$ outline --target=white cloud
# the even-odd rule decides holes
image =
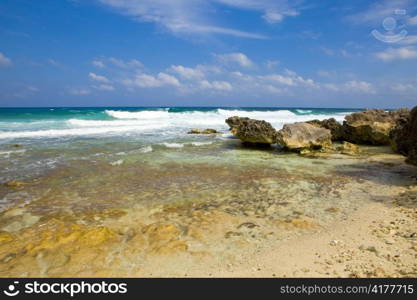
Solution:
[[[131,17],[135,20],[141,22],[150,22],[158,24],[175,34],[224,34],[239,37],[259,39],[266,38],[263,35],[215,25],[221,23],[217,20],[218,11],[228,7],[244,10],[254,11],[262,13],[265,20],[270,23],[274,23],[282,21],[284,17],[298,15],[296,7],[300,1],[274,0],[169,0],[154,0],[150,1],[136,0],[98,0],[103,4],[109,6],[123,14]]]
[[[181,78],[189,80],[196,80],[204,78],[205,76],[204,72],[200,69],[202,68],[192,68],[186,67],[179,65],[172,65],[169,70],[176,73],[180,75]]]
[[[106,65],[112,65],[119,68],[124,69],[130,69],[134,70],[137,69],[141,69],[145,66],[139,61],[135,59],[128,60],[124,60],[119,58],[113,57],[103,57],[94,60],[90,63],[96,67],[101,69],[106,67]]]
[[[400,9],[407,9],[414,6],[413,4],[414,0],[385,0],[381,1],[376,1],[372,4],[365,10],[355,14],[348,16],[347,19],[353,23],[358,24],[369,24],[373,25],[378,26],[382,25],[383,20],[387,17],[397,17],[395,12]]]
[[[55,67],[62,67],[62,64],[59,62],[53,59],[49,59],[48,58],[47,63]]]
[[[105,91],[113,91],[115,90],[114,86],[105,84],[103,84],[98,86],[94,86],[92,87],[98,90]]]
[[[417,91],[417,85],[409,84],[400,83],[396,83],[391,86],[391,89],[396,92],[403,93],[411,93],[409,92],[416,93]]]
[[[2,53],[0,51],[0,67],[10,66],[12,63],[11,59],[7,57]]]
[[[273,69],[277,67],[280,63],[280,61],[274,60],[268,60],[267,62],[266,60],[265,66],[269,69]]]
[[[295,7],[299,1],[273,0],[214,0],[214,2],[218,2],[235,8],[256,11],[263,13],[262,18],[269,23],[274,23],[281,22],[285,17],[290,16],[296,16],[300,14]]]
[[[321,48],[321,49],[326,55],[331,56],[351,57],[354,55],[345,49],[332,49],[324,47]]]
[[[120,68],[130,69],[141,68],[143,67],[143,64],[139,61],[135,59],[130,60],[128,61],[124,61],[120,59],[112,57],[111,57],[107,59],[109,62]]]
[[[218,60],[223,63],[229,64],[230,63],[234,63],[246,68],[251,67],[255,64],[244,54],[242,53],[229,53],[227,54],[217,54],[215,55]]]
[[[162,72],[155,76],[147,74],[137,74],[134,78],[130,79],[126,79],[122,81],[123,84],[129,87],[152,88],[167,86],[181,87],[181,84],[177,78],[171,75]]]
[[[398,42],[399,44],[408,45],[417,44],[417,35],[407,35],[405,38]]]
[[[375,94],[376,92],[374,89],[372,84],[364,81],[358,81],[354,80],[352,81],[346,82],[343,87],[346,91],[356,93]]]
[[[89,75],[89,76],[92,80],[105,83],[109,83],[110,81],[109,79],[104,76],[95,74],[95,73],[90,72]]]
[[[390,48],[384,51],[376,53],[375,56],[379,59],[383,61],[404,60],[409,59],[413,59],[417,58],[417,51],[415,48],[411,47],[404,47],[400,48]]]
[[[210,82],[206,80],[204,80],[200,82],[200,87],[204,89],[212,89],[220,91],[230,91],[234,88],[232,86],[229,82],[223,81],[216,81]]]
[[[270,74],[272,75],[260,76],[261,80],[262,79],[268,80],[276,83],[284,85],[293,86],[296,84],[293,78],[277,74]]]
[[[69,93],[75,95],[87,95],[91,93],[91,91],[87,89],[79,88],[74,88],[69,90]]]
[[[181,85],[178,79],[175,77],[171,75],[164,73],[162,73],[162,72],[158,74],[158,80],[163,84],[161,85],[166,85],[179,87]]]
[[[326,83],[322,85],[325,89],[336,92],[340,91],[340,87],[338,85],[331,83]]]
[[[92,64],[96,67],[100,68],[104,68],[105,66],[104,62],[99,60],[95,60],[91,62],[93,63]]]
[[[299,76],[293,71],[286,69],[285,72],[286,75],[277,74],[273,74],[261,76],[258,76],[259,79],[269,81],[276,84],[280,85],[289,86],[296,86],[300,85],[302,86],[317,87],[316,83],[311,79],[306,79],[300,76]]]
[[[414,26],[417,25],[417,15],[408,19],[408,25]]]

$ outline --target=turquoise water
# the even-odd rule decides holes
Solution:
[[[300,121],[304,121],[315,118],[323,118],[334,117],[339,120],[343,120],[344,115],[355,110],[351,109],[336,109],[292,108],[288,109],[284,108],[182,108],[178,107],[166,108],[115,108],[110,107],[106,108],[0,108],[0,143],[16,139],[52,138],[86,136],[113,136],[146,134],[150,132],[157,134],[163,131],[173,134],[182,133],[193,127],[205,128],[210,127],[220,130],[226,130],[227,128],[224,122],[226,118],[234,115],[245,116],[267,120],[279,129],[285,123]]]

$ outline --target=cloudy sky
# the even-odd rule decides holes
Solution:
[[[379,107],[391,108],[417,105],[417,0],[383,0],[379,1],[351,0],[308,1],[297,0],[91,0],[0,0],[0,106],[232,106],[295,107]]]

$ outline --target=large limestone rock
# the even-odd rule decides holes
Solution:
[[[276,140],[276,131],[271,124],[265,121],[251,119],[249,118],[242,118],[235,116],[227,119],[226,122],[230,127],[231,132],[243,142],[245,143],[262,144],[274,144]]]
[[[407,162],[412,164],[417,165],[417,107],[414,107],[408,117],[406,118],[399,119],[395,128],[391,131],[390,135],[391,141],[391,145],[394,151],[407,156]]]
[[[319,120],[313,120],[306,122],[310,124],[318,127],[327,129],[331,131],[331,139],[334,141],[338,141],[343,140],[343,128],[342,124],[337,121],[333,118],[329,118],[331,119],[326,119],[321,121]]]
[[[354,143],[360,144],[383,145],[388,145],[390,142],[389,136],[391,131],[394,127],[399,119],[406,118],[409,113],[409,109],[402,109],[394,111],[387,111],[374,109],[355,113],[346,116],[343,125],[344,140]]]
[[[296,123],[284,125],[283,129],[279,130],[277,136],[277,142],[289,150],[296,151],[301,151],[307,149],[318,149],[327,148],[331,146],[331,134],[330,130],[322,128],[317,127],[307,123]]]

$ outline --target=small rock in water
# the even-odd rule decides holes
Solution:
[[[11,181],[4,183],[5,186],[10,187],[17,188],[22,186],[26,183],[19,181]]]
[[[190,134],[216,134],[221,132],[216,131],[218,130],[212,129],[192,129],[187,133]]]

